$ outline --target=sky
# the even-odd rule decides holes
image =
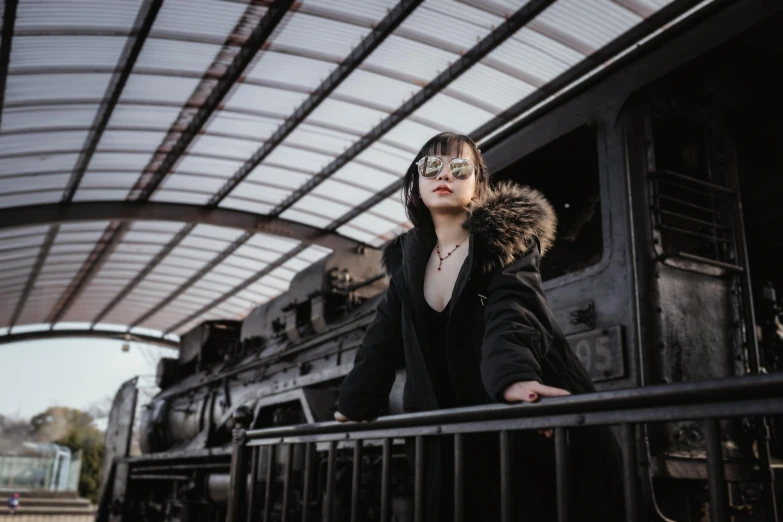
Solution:
[[[107,405],[122,383],[137,375],[147,376],[142,382],[153,384],[157,361],[161,356],[176,357],[176,351],[142,343],[131,342],[129,352],[122,352],[122,341],[113,340],[68,338],[60,339],[28,341],[0,346],[0,414],[18,418],[29,418],[52,406],[63,406],[85,410],[95,405]]]

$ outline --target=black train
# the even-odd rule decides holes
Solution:
[[[774,291],[783,287],[778,253],[783,245],[783,155],[783,101],[777,84],[767,81],[770,64],[783,63],[783,4],[774,1],[752,0],[745,2],[717,2],[674,29],[481,144],[495,179],[510,179],[539,188],[553,202],[560,218],[558,241],[541,266],[548,298],[574,348],[601,390],[779,371],[783,350],[780,301]],[[184,336],[179,360],[161,362],[159,378],[164,390],[145,408],[141,424],[142,457],[127,458],[129,413],[133,408],[135,388],[132,382],[118,392],[110,426],[101,513],[102,520],[216,521],[225,519],[232,412],[241,404],[252,405],[254,428],[330,420],[339,381],[347,372],[385,281],[378,278],[378,251],[339,252],[296,277],[288,293],[255,310],[244,322],[206,323]],[[646,426],[637,430],[641,483],[647,520],[706,520],[704,440],[700,422],[679,422]],[[746,421],[723,424],[723,444],[734,522],[768,520],[759,501],[757,428]],[[392,508],[399,520],[407,520],[412,492],[401,447],[393,460]],[[365,497],[371,501],[378,496],[378,452],[365,451]],[[319,449],[313,496],[307,502],[316,513],[325,487],[323,447]],[[350,480],[350,454],[338,458],[338,513]],[[771,467],[776,474],[781,469],[780,422],[773,419]],[[389,405],[392,413],[398,409],[401,375]],[[296,454],[295,471],[303,468],[303,455]],[[270,484],[274,492],[281,485],[279,473]],[[376,520],[379,513],[366,511],[363,519]],[[297,491],[292,505],[303,505]]]

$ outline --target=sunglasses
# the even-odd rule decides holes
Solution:
[[[444,164],[442,160],[435,156],[423,156],[417,163],[418,173],[425,178],[434,178],[439,174]],[[475,168],[473,164],[470,160],[462,158],[455,158],[449,161],[449,167],[452,175],[455,179],[464,180],[469,178],[475,173]]]

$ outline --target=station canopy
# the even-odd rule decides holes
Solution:
[[[360,243],[376,247],[410,226],[400,201],[401,179],[421,145],[438,132],[449,130],[470,135],[480,143],[705,3],[688,0],[320,0],[254,2],[218,0],[4,0],[0,48],[0,343],[36,338],[84,335],[142,340],[174,345],[180,335],[206,319],[242,319],[252,308],[286,291],[294,274],[336,249]]]

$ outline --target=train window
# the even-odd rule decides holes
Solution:
[[[492,175],[493,182],[506,179],[530,186],[542,192],[554,207],[558,217],[558,229],[555,244],[543,258],[540,271],[544,281],[583,269],[596,263],[602,258],[603,246],[599,181],[599,165],[597,151],[597,136],[594,128],[584,126],[552,142]]]
[[[726,169],[718,168],[713,153],[715,139],[708,130],[708,123],[701,121],[695,108],[690,110],[685,102],[653,107],[647,123],[648,167],[651,190],[654,230],[656,247],[664,257],[675,257],[710,263],[734,263],[734,245],[731,215],[733,192],[728,186]]]

